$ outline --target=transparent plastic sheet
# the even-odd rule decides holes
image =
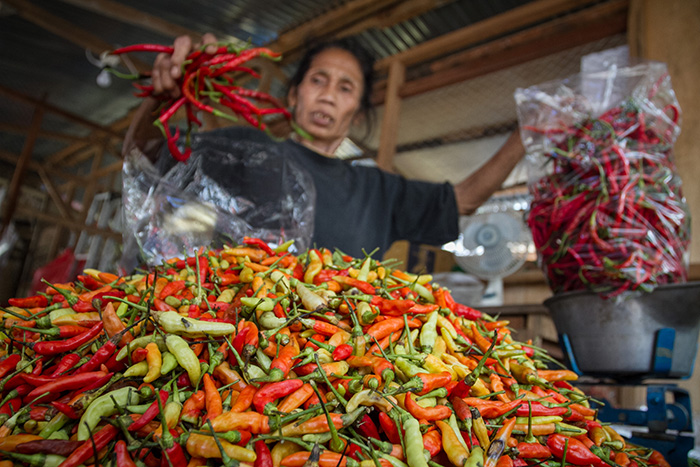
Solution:
[[[156,168],[145,156],[137,153],[126,157],[123,170],[123,199],[125,220],[124,249],[119,268],[125,272],[131,272],[140,262],[152,265],[173,257],[181,257],[199,247],[221,247],[226,244],[240,243],[244,236],[258,237],[271,245],[277,245],[289,240],[295,240],[291,251],[303,251],[309,247],[313,231],[315,191],[311,177],[301,168],[284,155],[282,145],[239,140],[204,133],[193,136],[192,155],[185,164],[168,161],[167,167]],[[157,166],[164,166],[159,160]]]
[[[515,92],[521,135],[528,155],[529,187],[532,199],[528,220],[538,252],[538,261],[554,293],[582,290],[594,291],[607,298],[636,291],[650,292],[658,285],[686,281],[689,261],[690,215],[681,187],[681,181],[673,161],[672,147],[680,131],[680,109],[665,65],[657,62],[645,62],[631,66],[619,67],[612,65],[604,71],[579,74],[564,80],[549,82]]]
[[[10,222],[0,238],[0,269],[4,269],[7,265],[12,252],[19,240],[19,236],[15,228],[14,223]]]

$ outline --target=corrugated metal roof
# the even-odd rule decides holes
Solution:
[[[0,65],[4,71],[0,77],[1,85],[38,98],[45,94],[49,102],[103,124],[108,124],[121,117],[134,102],[129,83],[117,80],[107,89],[98,88],[94,82],[98,71],[88,60],[83,49],[68,41],[49,32],[13,13],[12,8],[3,3],[0,21]],[[279,34],[334,8],[343,3],[318,0],[245,0],[229,1],[217,0],[205,2],[178,0],[120,0],[120,4],[132,7],[201,33],[208,31],[222,37],[229,35],[244,40],[250,40],[253,45],[263,45],[277,38]],[[358,39],[380,59],[490,16],[524,4],[527,0],[461,0],[452,1],[419,16],[386,28],[368,30],[359,34]],[[127,24],[57,0],[31,0],[31,4],[69,22],[108,43],[118,46],[143,42],[168,43],[172,40],[160,34]],[[0,102],[0,120],[28,125],[31,113],[10,104],[3,96]],[[152,61],[152,56],[143,56],[144,61]],[[13,144],[8,150],[17,151]]]

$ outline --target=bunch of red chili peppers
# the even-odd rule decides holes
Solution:
[[[3,334],[0,362],[0,460],[39,466],[101,465],[166,467],[217,465],[265,467],[341,466],[348,467],[525,466],[529,465],[668,466],[658,452],[630,445],[612,429],[599,422],[587,396],[569,383],[577,377],[569,370],[547,368],[552,359],[540,348],[514,340],[507,323],[455,302],[448,290],[432,282],[430,276],[409,274],[372,258],[354,258],[324,249],[291,256],[286,244],[274,249],[257,239],[246,238],[243,244],[165,262],[162,266],[125,277],[88,269],[72,283],[49,285],[37,296],[13,299],[1,311]]]
[[[687,277],[687,261],[684,257],[690,241],[690,219],[671,151],[678,129],[679,109],[673,102],[659,109],[652,101],[660,85],[666,80],[664,75],[645,98],[630,98],[596,118],[588,118],[574,125],[555,128],[523,127],[524,131],[542,133],[551,143],[545,156],[551,164],[551,171],[529,187],[533,198],[528,219],[542,267],[554,293],[589,289],[608,298],[634,289],[649,292],[659,285],[674,282],[684,282]]]
[[[260,74],[245,64],[258,56],[276,60],[282,56],[266,48],[257,48],[241,49],[231,44],[218,44],[215,53],[206,53],[207,48],[213,45],[205,46],[190,53],[183,64],[183,73],[178,81],[182,95],[178,99],[155,95],[153,85],[134,84],[140,91],[138,97],[154,97],[163,101],[154,125],[160,128],[166,138],[169,150],[177,161],[185,161],[191,156],[190,138],[192,129],[202,127],[202,123],[197,116],[197,112],[201,111],[234,121],[240,117],[253,126],[265,131],[267,127],[263,120],[266,115],[279,114],[291,121],[291,115],[276,98],[264,92],[246,88],[236,84],[236,78],[246,74],[260,79]],[[174,53],[173,47],[154,44],[138,44],[121,48],[110,53],[114,55],[137,52]],[[169,121],[181,107],[185,109],[187,126],[184,152],[180,150],[177,143],[180,137],[179,127],[172,133]],[[222,108],[216,108],[213,104],[218,104]]]

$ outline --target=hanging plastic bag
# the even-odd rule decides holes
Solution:
[[[646,61],[637,65],[621,67],[612,66],[603,71],[579,74],[567,79],[516,90],[515,95],[522,138],[528,154],[529,168],[529,189],[532,199],[528,220],[539,255],[538,259],[552,290],[556,293],[578,290],[591,290],[607,298],[630,291],[650,291],[660,284],[687,281],[690,228],[689,210],[681,188],[681,181],[673,161],[672,147],[680,131],[680,111],[665,64]]]
[[[186,163],[178,163],[159,171],[144,155],[134,154],[125,157],[123,172],[123,198],[125,221],[124,250],[120,264],[121,271],[130,271],[141,262],[152,265],[173,257],[180,257],[198,247],[220,247],[226,244],[239,243],[244,236],[257,237],[272,245],[293,239],[295,251],[302,251],[308,248],[313,230],[315,191],[312,180],[305,170],[292,162],[283,152],[284,145],[232,139],[225,131],[196,134],[192,141],[192,155]]]

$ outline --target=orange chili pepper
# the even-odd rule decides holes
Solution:
[[[205,396],[205,402],[207,414],[206,415],[204,421],[208,419],[213,419],[223,413],[223,403],[222,398],[210,374],[205,372],[202,378]]]
[[[302,406],[314,393],[312,386],[307,383],[291,394],[287,396],[281,401],[277,407],[278,412],[289,413],[293,410]]]
[[[266,415],[260,414],[256,412],[248,412],[240,413],[229,411],[220,415],[211,421],[213,428],[216,432],[233,431],[248,431],[254,434],[265,434],[270,432],[269,419]]]
[[[235,413],[244,412],[249,408],[250,408],[253,403],[254,396],[257,391],[256,387],[252,385],[248,385],[243,389],[241,391],[235,402],[229,411]]]
[[[406,410],[417,419],[423,419],[429,421],[443,420],[450,417],[452,410],[448,407],[444,405],[437,405],[434,407],[426,408],[422,407],[415,402],[411,393],[410,392],[405,395],[404,403]]]

